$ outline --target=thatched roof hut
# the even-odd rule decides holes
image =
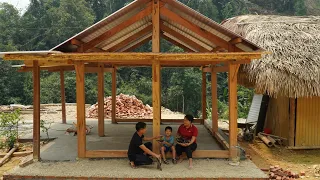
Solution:
[[[222,24],[229,29],[241,35],[254,43],[267,50],[273,52],[260,60],[251,62],[251,64],[243,66],[240,70],[239,77],[240,83],[247,86],[254,86],[257,92],[267,94],[273,97],[283,96],[292,98],[305,97],[320,96],[320,17],[297,17],[275,16],[245,15],[226,20]]]

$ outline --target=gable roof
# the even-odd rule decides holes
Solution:
[[[133,50],[151,39],[152,35],[152,5],[151,0],[136,0],[93,25],[53,48],[52,47],[51,51],[72,52],[124,52]],[[242,38],[238,35],[228,30],[219,24],[190,8],[176,0],[160,0],[160,24],[161,36],[165,39],[189,52],[211,52],[242,51],[249,52],[262,50],[261,48],[247,40]],[[230,44],[235,45],[235,49],[229,49]]]
[[[305,97],[320,96],[320,16],[302,17],[274,16],[250,15],[245,15],[229,19],[223,22],[223,26],[230,29],[273,53],[267,55],[256,61],[251,61],[251,63],[241,67],[238,74],[240,83],[247,86],[253,86],[258,93],[267,94],[274,97],[280,96],[284,96],[292,98]]]

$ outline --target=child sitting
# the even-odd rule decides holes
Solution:
[[[169,163],[166,159],[166,158],[165,154],[170,151],[172,152],[172,157],[173,157],[172,161],[174,165],[175,164],[177,163],[175,156],[176,156],[176,153],[174,145],[174,137],[172,135],[172,127],[168,126],[165,129],[165,135],[162,140],[164,141],[160,141],[161,145],[161,153],[165,164],[169,164]]]

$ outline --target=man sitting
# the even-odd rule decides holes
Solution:
[[[130,162],[130,166],[133,168],[136,168],[136,166],[143,165],[149,165],[153,163],[153,160],[149,157],[151,156],[155,157],[158,163],[157,168],[161,170],[161,158],[160,154],[155,154],[157,153],[152,152],[152,143],[150,142],[143,144],[143,141],[151,141],[151,140],[159,138],[161,136],[156,137],[152,137],[150,138],[144,137],[144,135],[147,131],[145,122],[138,122],[135,127],[136,127],[136,131],[133,135],[129,145],[128,153],[128,157]]]

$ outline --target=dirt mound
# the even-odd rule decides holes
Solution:
[[[121,94],[117,96],[116,97],[116,117],[121,118],[130,118],[128,117],[135,118],[150,118],[152,115],[152,108],[148,105],[144,105],[142,101],[135,97],[134,95],[132,96]],[[104,98],[104,114],[106,118],[111,118],[112,112],[112,97],[108,97]],[[98,102],[90,107],[88,115],[89,118],[97,118],[98,116]]]

